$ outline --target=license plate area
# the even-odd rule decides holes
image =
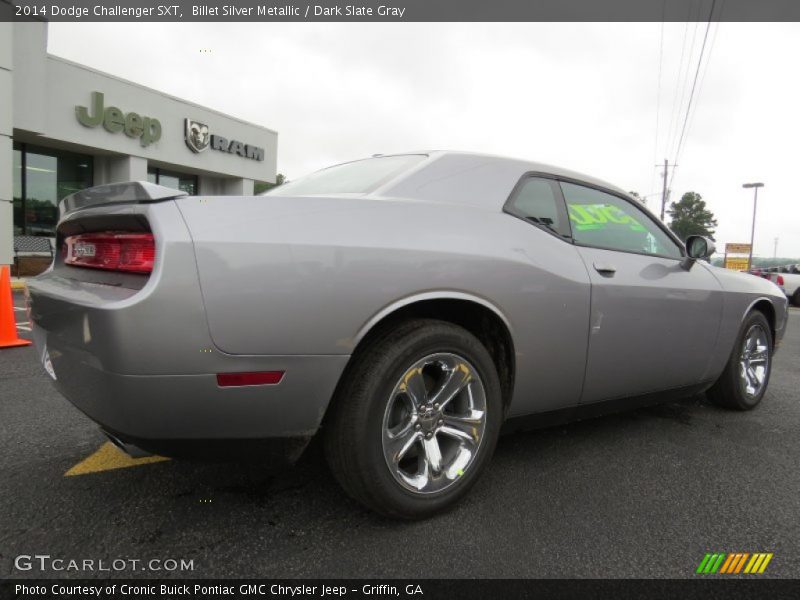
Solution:
[[[96,257],[96,248],[95,244],[86,242],[79,241],[72,245],[71,251],[72,257],[77,258],[92,257]]]

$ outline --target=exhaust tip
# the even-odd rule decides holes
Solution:
[[[153,456],[152,454],[132,444],[124,442],[116,436],[104,430],[103,433],[114,446],[132,458],[143,458]]]

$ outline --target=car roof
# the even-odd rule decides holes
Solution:
[[[550,174],[569,179],[574,179],[616,191],[628,195],[628,192],[611,183],[596,177],[580,172],[546,163],[485,153],[450,151],[432,151],[427,154],[434,155],[450,155],[472,157],[476,157],[523,164],[527,165],[530,171]]]
[[[559,177],[607,190],[635,202],[635,198],[617,186],[603,180],[571,170],[544,163],[483,153],[436,150],[373,155],[374,158],[415,155],[425,155],[429,157],[374,190],[373,195],[379,197],[391,197],[442,202],[451,201],[455,194],[459,204],[478,206],[494,210],[501,209],[514,187],[525,174],[530,173]]]
[[[610,190],[631,197],[629,193],[618,186],[599,178],[576,171],[546,163],[511,157],[487,153],[464,151],[442,150],[423,150],[419,151],[374,155],[370,158],[419,154],[425,154],[432,158],[448,157],[454,160],[462,159],[465,164],[471,163],[478,159],[485,163],[488,162],[505,163],[519,166],[523,172],[533,172],[547,174],[568,179],[572,179]]]

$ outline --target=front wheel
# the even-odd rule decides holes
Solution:
[[[370,508],[387,516],[403,518],[422,518],[450,506],[463,496],[475,482],[493,453],[502,420],[502,404],[499,379],[491,357],[481,342],[463,328],[441,321],[419,319],[406,322],[374,338],[354,359],[355,363],[346,372],[338,389],[325,435],[326,455],[333,474],[350,495]]]
[[[748,315],[743,323],[732,354],[725,369],[718,380],[707,392],[710,399],[719,405],[727,408],[739,410],[751,410],[759,404],[766,391],[771,371],[773,347],[771,329],[765,316],[760,311],[753,311]]]

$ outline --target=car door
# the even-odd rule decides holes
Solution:
[[[582,260],[572,242],[569,221],[558,182],[553,177],[529,172],[516,186],[504,209],[508,213],[526,222],[531,233],[514,242],[519,254],[532,264],[527,276],[519,282],[521,291],[518,301],[515,346],[516,360],[515,397],[508,416],[514,416],[557,410],[577,405],[580,401],[586,362],[590,301],[590,282]]]
[[[569,215],[574,243],[587,268],[591,283],[590,321],[586,371],[581,404],[689,386],[702,381],[715,346],[722,310],[723,294],[720,284],[703,264],[693,264],[688,270],[684,265],[684,249],[659,222],[629,199],[606,190],[563,180],[560,184]]]

